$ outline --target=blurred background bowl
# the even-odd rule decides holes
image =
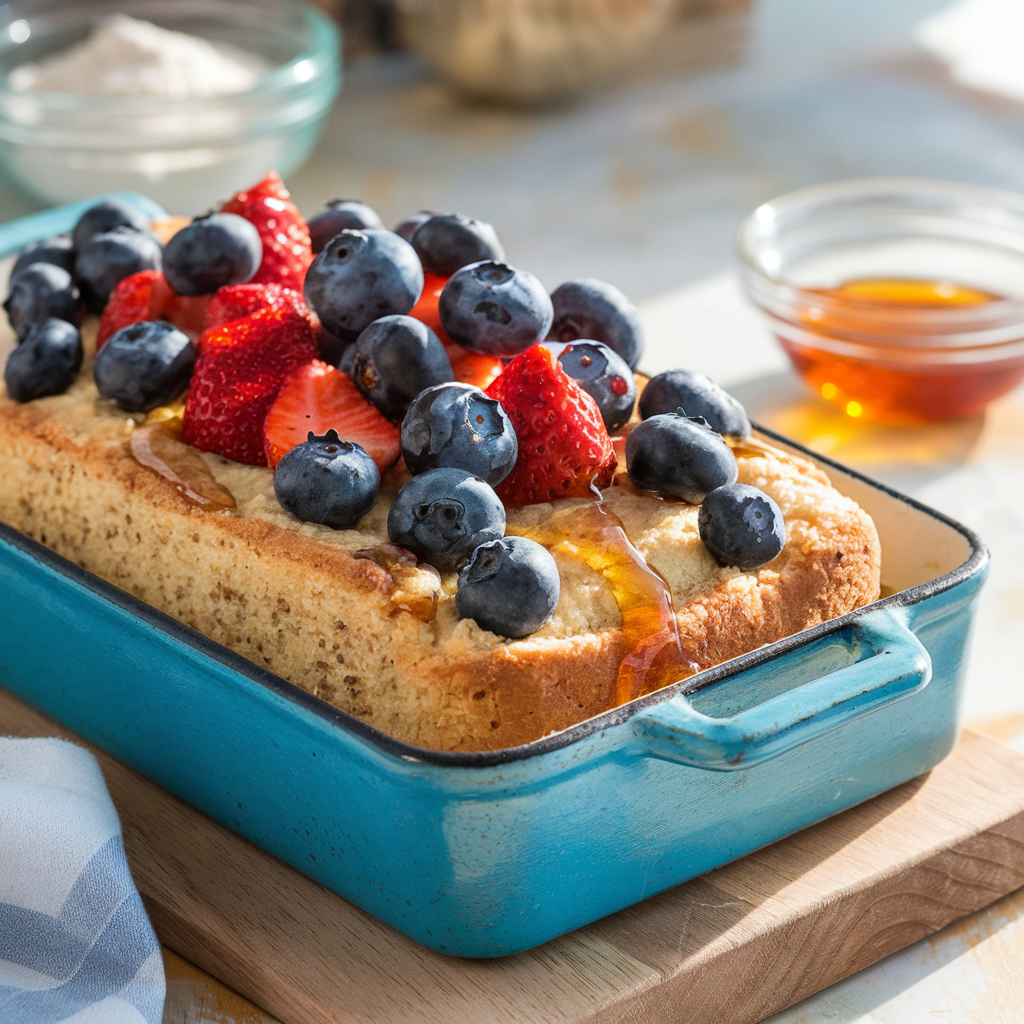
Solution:
[[[113,190],[134,190],[150,196],[170,211],[201,209],[260,179],[272,167],[286,175],[298,168],[310,154],[341,83],[340,37],[333,21],[316,8],[291,0],[75,0],[13,0],[0,6],[0,170],[17,188],[45,204],[66,202]],[[202,99],[178,100],[139,96],[94,96],[46,92],[16,92],[9,87],[8,74],[13,68],[57,53],[84,39],[99,19],[119,12],[254,54],[270,68],[248,92]]]

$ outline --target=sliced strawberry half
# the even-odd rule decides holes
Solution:
[[[118,330],[142,321],[167,320],[195,340],[202,332],[210,296],[188,297],[177,295],[160,272],[153,270],[145,270],[124,278],[114,289],[101,316],[97,337],[98,349]]]
[[[300,292],[275,283],[249,283],[221,287],[212,297],[206,311],[204,330],[219,327],[238,319],[242,319],[263,308],[278,309],[291,309],[308,318],[310,313]]]
[[[313,259],[308,226],[290,199],[290,195],[277,172],[272,171],[261,181],[252,187],[238,193],[222,207],[222,212],[238,214],[248,220],[258,229],[263,245],[263,261],[250,283],[277,283],[301,292],[306,271]]]
[[[418,319],[432,329],[438,336],[446,348],[454,344],[448,336],[441,323],[439,313],[439,300],[441,293],[450,278],[432,273],[424,273],[424,285],[419,299],[408,315]]]
[[[465,349],[454,344],[445,347],[452,365],[455,381],[472,384],[484,390],[502,373],[504,365],[501,359]]]
[[[498,400],[514,425],[519,447],[517,460],[510,474],[495,489],[508,508],[571,497],[586,497],[610,484],[617,462],[616,455],[596,403],[560,366],[549,349],[542,345],[536,345],[516,357],[486,391],[489,396]]]
[[[267,464],[273,468],[288,451],[307,440],[309,431],[321,437],[330,429],[336,430],[340,439],[360,444],[374,460],[382,474],[398,460],[400,453],[399,430],[362,396],[346,374],[321,360],[315,360],[294,370],[284,383],[266,417],[264,431]]]
[[[216,344],[206,343],[203,354],[198,358],[186,401],[183,424],[185,442],[244,464],[266,465],[263,429],[265,419],[286,377],[300,366],[313,360],[317,353],[315,337],[307,319],[291,309],[262,309],[249,316],[208,332],[203,337],[216,336]]]

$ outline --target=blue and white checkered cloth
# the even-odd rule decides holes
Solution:
[[[4,1024],[160,1024],[166,985],[159,946],[131,877],[122,846],[120,824],[96,760],[85,750],[59,739],[0,739],[0,1021]]]

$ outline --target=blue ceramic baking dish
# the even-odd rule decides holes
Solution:
[[[716,867],[920,774],[941,761],[956,741],[972,609],[985,573],[988,552],[972,532],[913,501],[766,431],[769,440],[812,459],[873,516],[882,538],[884,599],[523,747],[487,753],[449,754],[418,749],[395,741],[230,652],[5,526],[0,526],[0,685],[372,914],[434,950],[467,957],[496,957],[530,948]],[[73,206],[0,229],[0,254],[70,226],[78,212]]]

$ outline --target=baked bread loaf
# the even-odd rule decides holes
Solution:
[[[509,510],[508,532],[539,536],[560,516],[565,543],[554,545],[562,592],[554,615],[539,631],[523,640],[507,641],[454,614],[455,576],[404,560],[387,542],[386,513],[402,477],[388,473],[377,504],[356,530],[335,530],[294,520],[275,501],[271,470],[201,455],[214,477],[235,497],[236,511],[205,512],[130,455],[129,436],[138,421],[98,397],[92,378],[89,340],[96,328],[85,325],[86,358],[79,378],[66,394],[17,404],[0,391],[0,519],[99,576],[392,737],[417,745],[451,751],[492,750],[526,743],[618,704],[620,667],[635,644],[613,592],[614,579],[589,564],[574,534],[571,508],[584,518],[597,503],[579,499]],[[622,475],[604,491],[602,509],[619,520],[630,542],[671,588],[684,660],[694,668],[706,668],[870,602],[878,597],[880,553],[876,530],[866,513],[831,487],[825,474],[807,462],[755,439],[736,450],[740,482],[756,485],[776,500],[785,518],[787,541],[780,557],[756,572],[720,567],[698,538],[697,507],[636,492]]]

